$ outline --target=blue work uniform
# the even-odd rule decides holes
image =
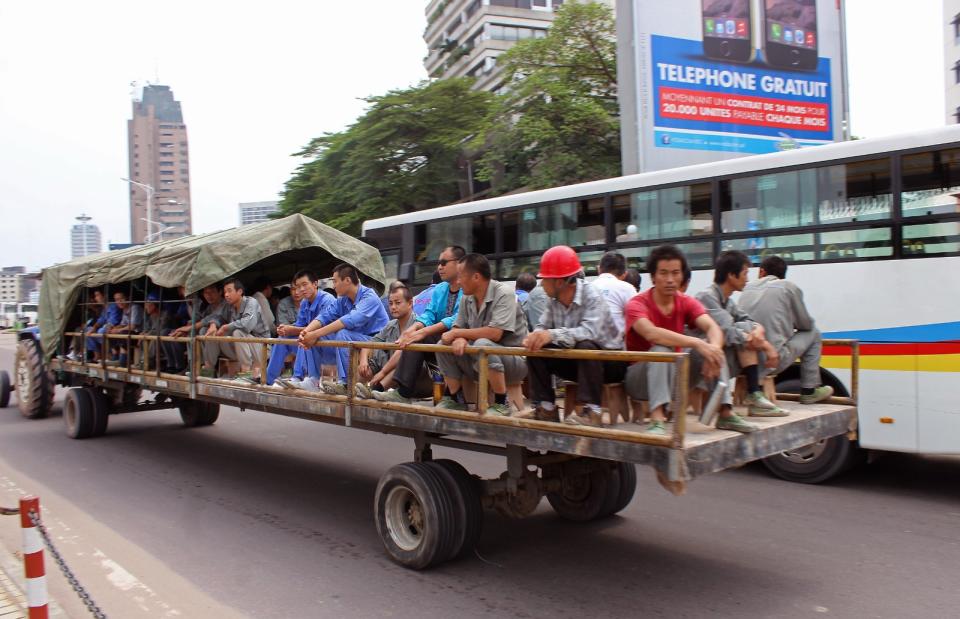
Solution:
[[[339,296],[335,303],[322,312],[319,320],[325,326],[340,320],[345,327],[341,330],[321,337],[320,340],[338,342],[368,341],[384,327],[389,320],[387,313],[384,309],[379,297],[373,289],[359,284],[355,300],[351,300],[348,296]],[[336,364],[340,382],[346,382],[349,364],[349,348],[318,347],[321,364],[326,365]],[[320,377],[319,368],[308,367],[311,376]]]
[[[295,343],[293,344],[276,344],[271,347],[270,357],[267,368],[266,383],[271,385],[282,373],[285,358],[292,353],[296,355],[293,372],[293,377],[301,379],[306,375],[309,357],[313,357],[313,351],[304,351]],[[336,299],[331,295],[323,291],[319,291],[312,302],[306,299],[301,301],[296,320],[293,325],[301,328],[305,327],[335,303]],[[295,339],[297,338],[285,335],[284,339]]]
[[[100,325],[95,331],[102,335],[109,327],[118,326],[123,319],[123,311],[114,303],[109,303],[102,311],[96,322]],[[88,351],[98,351],[106,338],[100,338],[87,338],[86,346]]]

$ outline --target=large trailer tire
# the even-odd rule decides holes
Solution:
[[[608,515],[612,515],[618,513],[627,507],[632,500],[635,494],[637,483],[637,477],[636,468],[633,463],[618,462],[615,469],[618,482],[618,487],[617,498],[612,509]]]
[[[6,371],[0,371],[0,408],[6,408],[9,404],[10,396],[12,389],[12,387],[9,375]]]
[[[866,453],[845,435],[840,435],[795,449],[783,452],[763,459],[763,463],[770,472],[785,480],[800,483],[816,484],[826,481],[855,467],[866,459]],[[783,393],[800,393],[800,381],[795,377],[777,383],[777,391]]]
[[[199,401],[195,400],[182,400],[178,406],[183,424],[187,427],[195,427],[208,426],[214,424],[217,420],[219,416],[219,404]]]
[[[450,499],[453,512],[451,523],[455,526],[451,528],[446,555],[438,560],[441,562],[458,557],[465,544],[466,536],[466,518],[467,510],[465,497],[457,480],[449,470],[444,466],[428,460],[426,465],[435,471],[443,484]]]
[[[42,350],[37,341],[31,338],[19,340],[15,357],[15,389],[17,393],[19,411],[23,416],[29,419],[36,419],[46,417],[52,406],[55,389],[54,381],[44,366]]]
[[[461,534],[463,523],[456,522],[456,511],[454,502],[439,471],[426,463],[405,463],[393,467],[380,479],[375,496],[375,515],[377,530],[390,558],[401,565],[414,569],[424,569],[440,563],[450,557]]]
[[[74,439],[84,439],[93,436],[95,424],[94,404],[90,392],[84,387],[73,387],[68,390],[65,398],[63,416],[67,436]]]
[[[90,387],[87,391],[92,403],[94,423],[91,437],[98,437],[106,434],[108,423],[108,419],[110,412],[110,401],[102,389],[95,387]]]
[[[473,476],[459,463],[453,460],[445,459],[433,460],[434,465],[444,468],[452,476],[456,483],[463,500],[465,512],[464,519],[464,541],[455,556],[463,556],[472,553],[481,535],[484,515],[481,496],[482,494],[479,479]]]
[[[599,467],[586,474],[562,476],[562,486],[559,492],[547,494],[547,499],[558,515],[565,519],[580,522],[587,522],[609,515],[618,502],[610,494],[615,493],[619,495],[620,482],[619,476],[611,467]]]

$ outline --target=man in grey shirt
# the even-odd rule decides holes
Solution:
[[[515,292],[509,285],[491,279],[491,267],[485,256],[473,252],[460,259],[458,267],[460,284],[463,290],[463,296],[457,317],[451,329],[443,333],[440,342],[453,348],[452,353],[437,353],[437,359],[450,395],[441,400],[438,406],[458,410],[466,410],[466,400],[462,391],[463,378],[477,380],[479,372],[478,356],[465,354],[465,348],[469,345],[487,347],[519,347],[528,333],[526,318],[517,300]],[[507,355],[488,355],[488,379],[496,400],[483,413],[500,416],[510,415],[507,400],[507,385],[520,383],[527,374],[527,365],[522,357]]]
[[[245,296],[243,283],[238,279],[228,279],[223,288],[226,307],[214,335],[241,338],[270,338],[270,333],[260,313],[260,305],[254,298]],[[236,376],[242,380],[251,379],[259,382],[260,358],[257,346],[253,344],[213,341],[204,342],[203,350],[204,364],[208,369],[215,369],[217,360],[221,354],[229,359],[240,362],[240,373]],[[256,376],[251,374],[251,368],[256,368],[258,372]]]
[[[394,387],[394,373],[399,364],[402,350],[375,350],[364,348],[360,350],[359,365],[360,378],[367,382],[357,382],[355,389],[357,397],[373,399],[373,390],[381,391]],[[401,281],[396,281],[391,284],[388,296],[388,306],[392,319],[375,335],[371,338],[371,342],[394,343],[399,339],[401,334],[411,323],[414,318],[413,311],[413,294]],[[429,382],[429,377],[425,370],[425,366],[421,363],[417,384],[422,393],[425,381]],[[425,391],[429,393],[429,385]]]
[[[622,348],[623,335],[619,325],[613,318],[606,297],[592,284],[578,277],[582,267],[574,250],[566,246],[556,246],[546,251],[541,260],[539,277],[544,291],[550,298],[534,330],[524,340],[524,347],[533,352],[546,347],[586,350],[618,350]],[[581,359],[557,359],[530,356],[527,360],[530,376],[530,386],[535,418],[544,421],[559,421],[559,414],[555,406],[554,375],[578,382],[577,399],[582,406],[581,412],[567,411],[565,424],[601,426],[601,388],[604,383],[622,381],[626,370],[626,363]]]
[[[815,404],[833,395],[832,387],[821,385],[820,372],[820,361],[822,349],[821,334],[804,304],[802,292],[798,286],[785,280],[788,264],[778,256],[769,256],[760,263],[759,280],[746,285],[740,297],[740,307],[765,328],[765,336],[779,356],[779,362],[772,373],[778,374],[790,367],[797,358],[801,358],[801,391],[800,402],[804,404]]]

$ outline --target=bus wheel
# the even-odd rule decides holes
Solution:
[[[9,404],[10,396],[12,389],[9,374],[5,371],[0,371],[0,408],[6,408]]]
[[[614,513],[619,502],[620,486],[620,475],[611,467],[600,466],[587,472],[567,472],[561,475],[560,491],[547,493],[547,499],[558,515],[565,519],[580,522],[591,521]]]
[[[217,420],[219,416],[219,404],[199,401],[195,400],[182,400],[179,404],[179,410],[183,424],[187,427],[195,427],[208,426],[214,424]]]
[[[462,497],[464,505],[464,539],[460,549],[453,556],[465,556],[473,551],[481,535],[484,515],[481,497],[482,493],[479,479],[473,476],[459,463],[453,460],[446,459],[433,460],[432,465],[444,468],[452,477]]]
[[[464,536],[463,520],[457,520],[458,510],[440,471],[434,466],[421,462],[401,464],[391,468],[379,481],[375,501],[377,530],[389,556],[400,565],[415,569],[424,569],[442,562],[454,555]]]
[[[63,414],[67,436],[74,439],[83,439],[91,437],[94,431],[95,423],[94,404],[90,393],[87,388],[73,387],[68,390],[65,398]]]
[[[29,419],[35,419],[42,418],[48,415],[53,402],[55,386],[51,377],[44,367],[42,351],[37,341],[31,338],[19,340],[15,357],[15,389],[17,394],[19,410],[23,416]]]

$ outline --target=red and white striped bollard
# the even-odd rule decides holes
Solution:
[[[43,542],[39,531],[29,516],[31,512],[36,513],[39,522],[40,509],[38,496],[27,496],[20,499],[20,509],[23,544],[24,563],[26,582],[26,595],[29,619],[48,619],[48,602],[47,585],[45,575]]]

